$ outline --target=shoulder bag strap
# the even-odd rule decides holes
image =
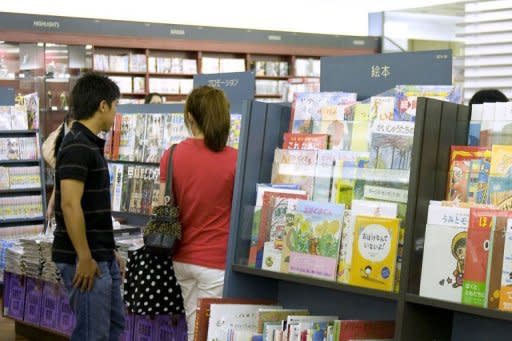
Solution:
[[[169,197],[170,201],[168,202],[172,205],[176,204],[175,203],[175,200],[173,190],[173,179],[172,181],[173,169],[172,165],[173,161],[173,156],[176,145],[174,143],[169,149],[169,154],[168,167],[166,180],[165,191],[165,197]]]

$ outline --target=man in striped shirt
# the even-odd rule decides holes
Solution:
[[[55,207],[56,226],[52,259],[57,265],[68,293],[70,303],[76,317],[76,326],[71,340],[118,340],[124,329],[124,322],[123,304],[120,289],[123,267],[115,251],[111,213],[108,166],[103,153],[105,141],[97,136],[101,132],[107,132],[113,123],[120,94],[118,86],[111,79],[96,73],[88,73],[78,80],[71,93],[71,105],[75,121],[70,131],[63,140],[57,158],[55,184],[56,188]]]

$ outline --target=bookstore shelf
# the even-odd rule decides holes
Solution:
[[[44,217],[40,216],[42,217],[23,218],[14,219],[10,219],[0,220],[0,225],[10,224],[25,223],[35,223],[42,222],[45,220]]]
[[[462,304],[446,301],[429,298],[413,294],[406,294],[406,300],[407,302],[416,304],[429,306],[448,310],[463,313],[485,317],[487,318],[503,320],[512,322],[512,313],[503,311],[483,308]]]
[[[38,165],[40,162],[40,160],[0,160],[0,165],[28,165],[26,164],[34,165]]]
[[[191,78],[196,74],[177,73],[149,73],[149,76],[152,77],[157,77],[170,78],[174,77],[185,78]]]
[[[159,163],[146,162],[134,161],[117,160],[113,160],[109,159],[107,161],[110,163],[115,163],[131,165],[152,166],[159,166]]]
[[[295,283],[302,284],[331,289],[344,292],[367,296],[382,298],[392,301],[398,301],[398,294],[365,288],[335,282],[298,275],[264,270],[259,269],[237,264],[232,264],[232,271],[262,277],[280,280]]]
[[[38,130],[0,130],[0,136],[6,135],[4,136],[13,135],[32,135],[38,133]]]
[[[267,98],[280,98],[283,96],[280,94],[256,94],[255,97],[258,98],[262,97]]]
[[[256,76],[256,79],[267,80],[287,80],[292,76]]]
[[[0,195],[18,194],[23,193],[40,193],[42,190],[42,188],[25,188],[23,189],[12,189],[0,190]]]
[[[121,96],[146,96],[146,95],[145,91],[144,93],[121,93]]]
[[[116,71],[100,70],[96,70],[94,71],[107,74],[110,76],[146,76],[146,73],[144,72],[126,72]]]

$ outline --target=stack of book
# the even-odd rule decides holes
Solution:
[[[43,261],[41,253],[40,243],[40,239],[30,238],[24,238],[20,239],[20,243],[23,249],[22,260],[23,265],[26,275],[33,278],[40,278],[42,269]]]
[[[17,189],[36,189],[41,187],[40,170],[39,166],[32,166],[28,167],[0,167],[0,190]]]
[[[14,219],[35,218],[39,218],[43,216],[42,200],[42,196],[17,196],[13,197],[0,197],[0,221],[5,220]]]
[[[230,340],[236,341],[249,340],[277,341],[326,340],[340,341],[359,340],[391,340],[394,335],[394,321],[347,320],[339,320],[338,316],[320,315],[311,315],[307,309],[293,308],[284,308],[271,302],[263,300],[227,298],[200,298],[198,301],[194,339],[196,341]]]

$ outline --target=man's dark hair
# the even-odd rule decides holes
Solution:
[[[494,89],[483,89],[485,90],[480,90],[473,95],[469,102],[470,107],[474,104],[492,103],[501,102],[508,102],[508,99],[505,94],[504,95],[501,91]]]
[[[90,72],[85,74],[80,78],[72,89],[70,101],[74,119],[79,120],[84,120],[92,117],[97,110],[102,100],[105,100],[110,107],[115,100],[119,99],[120,95],[119,86],[106,76],[95,72]]]

